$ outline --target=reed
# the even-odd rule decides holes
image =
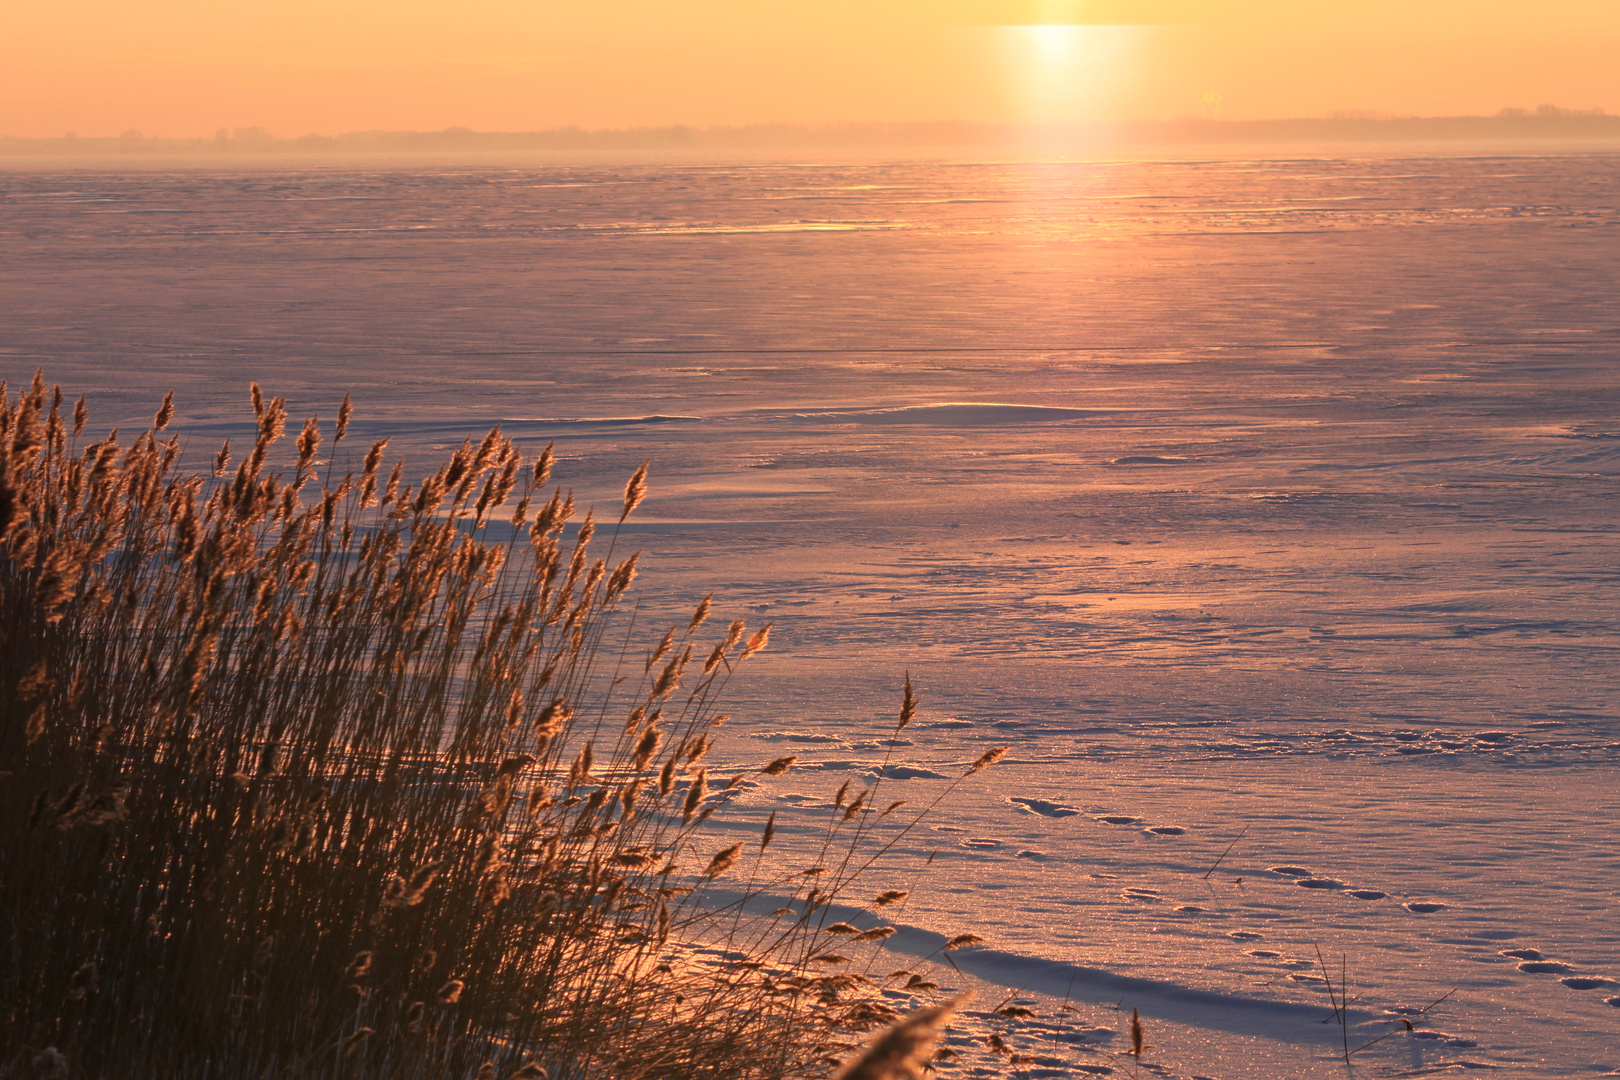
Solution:
[[[898,1019],[870,980],[829,950],[824,912],[871,862],[852,853],[873,838],[861,802],[836,808],[827,834],[853,837],[835,873],[751,877],[748,892],[790,896],[785,916],[759,921],[705,900],[711,881],[762,864],[775,819],[757,845],[704,841],[704,825],[750,774],[781,775],[791,757],[715,777],[706,762],[725,685],[738,663],[765,646],[770,626],[707,634],[708,599],[640,658],[619,646],[636,567],[551,478],[552,448],[529,457],[498,429],[464,444],[415,485],[386,460],[386,440],[350,453],[348,398],[329,430],[310,417],[286,447],[287,404],[251,388],[257,435],[242,449],[224,444],[200,473],[183,469],[171,395],[134,439],[86,437],[89,413],[38,376],[15,397],[0,383],[0,965],[0,1074],[120,1078],[820,1077],[868,1030]],[[617,520],[623,523],[648,491],[645,466],[630,479]]]

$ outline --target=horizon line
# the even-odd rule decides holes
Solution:
[[[958,120],[761,121],[737,124],[673,124],[590,128],[568,125],[522,130],[481,130],[459,124],[437,129],[359,129],[332,134],[275,135],[261,126],[219,128],[210,136],[148,136],[133,128],[116,135],[82,136],[70,131],[58,136],[19,136],[0,133],[0,152],[29,148],[110,149],[127,152],[179,149],[198,151],[342,150],[408,148],[381,144],[436,143],[447,149],[474,149],[465,143],[541,142],[552,145],[487,147],[493,149],[585,149],[746,148],[810,142],[829,146],[828,137],[859,136],[852,145],[869,145],[897,137],[915,146],[918,136],[968,138],[973,143],[1023,142],[1030,138],[1083,137],[1089,142],[1139,141],[1150,134],[1177,143],[1196,133],[1205,136],[1268,129],[1276,137],[1306,136],[1337,128],[1340,133],[1409,130],[1415,135],[1446,137],[1439,128],[1451,128],[1454,136],[1489,132],[1495,136],[1531,133],[1532,129],[1558,128],[1560,134],[1620,135],[1620,116],[1600,107],[1585,109],[1543,105],[1533,109],[1508,107],[1491,114],[1420,115],[1358,109],[1333,111],[1325,115],[1253,118],[1183,115],[1167,119],[1150,119],[1037,122]]]

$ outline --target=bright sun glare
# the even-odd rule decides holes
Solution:
[[[1050,23],[999,26],[1000,51],[1005,81],[1021,119],[1034,122],[1064,122],[1096,118],[1125,91],[1136,76],[1141,47],[1155,27],[1135,25],[1097,25]]]

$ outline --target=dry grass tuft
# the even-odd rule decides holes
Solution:
[[[134,439],[84,437],[90,414],[36,377],[19,395],[0,390],[0,925],[0,1075],[315,1078],[777,1078],[818,1076],[851,1036],[895,1019],[873,983],[824,950],[826,909],[911,826],[891,817],[881,840],[857,802],[827,827],[848,851],[828,877],[748,873],[748,895],[787,893],[792,919],[752,920],[705,897],[709,880],[764,859],[775,819],[757,848],[737,843],[684,870],[680,863],[727,797],[707,782],[715,704],[736,664],[765,646],[769,630],[734,622],[718,641],[698,639],[711,602],[664,636],[640,670],[604,644],[637,562],[591,547],[596,526],[561,488],[548,490],[552,448],[531,459],[498,429],[460,448],[414,485],[376,442],[353,472],[319,461],[324,428],[310,417],[286,449],[287,403],[251,387],[257,433],[244,454],[225,444],[198,473],[181,469],[172,394]],[[881,1038],[850,1076],[894,1075],[947,1016],[950,1006],[918,1014]],[[647,496],[645,465],[626,485],[621,521]],[[336,458],[352,418],[346,398],[327,447]],[[778,776],[794,763],[785,757],[753,771]],[[511,528],[491,524],[509,503]]]

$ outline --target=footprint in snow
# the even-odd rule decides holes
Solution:
[[[1478,1046],[1476,1041],[1463,1038],[1443,1032],[1431,1030],[1422,1030],[1409,1033],[1410,1038],[1418,1040],[1443,1042],[1445,1046],[1455,1048],[1473,1048]]]
[[[1007,801],[1022,808],[1024,812],[1031,813],[1050,818],[1060,818],[1082,814],[1081,810],[1040,799],[1020,797],[1011,797]]]
[[[1183,835],[1186,830],[1182,827],[1170,825],[1148,827],[1144,831],[1148,834],[1163,836],[1176,836]]]
[[[1154,890],[1140,889],[1126,889],[1121,895],[1124,899],[1146,902],[1159,902],[1162,898],[1161,894]]]
[[[1359,889],[1355,890],[1351,890],[1345,894],[1357,899],[1371,901],[1380,900],[1385,898],[1389,895],[1383,891],[1372,889]]]
[[[1505,957],[1529,961],[1538,961],[1544,959],[1544,955],[1538,950],[1531,948],[1521,948],[1523,949],[1502,950],[1499,954]]]
[[[1616,997],[1611,997],[1605,1000],[1605,1004],[1616,1008],[1620,1008],[1620,996],[1614,996]]]
[[[1314,874],[1309,869],[1297,866],[1275,866],[1268,868],[1268,872],[1283,876],[1299,878],[1311,878]]]
[[[1207,910],[1199,905],[1181,905],[1173,909],[1177,912],[1192,914],[1203,913]]]
[[[1340,890],[1346,887],[1345,883],[1336,879],[1312,877],[1295,880],[1298,886],[1309,889],[1322,890]]]
[[[1248,941],[1259,940],[1263,938],[1263,934],[1257,932],[1243,931],[1234,931],[1227,934],[1230,939],[1241,941]]]
[[[969,838],[962,841],[962,846],[968,848],[986,850],[998,848],[1002,846],[1002,842],[998,840],[990,838]]]
[[[1275,959],[1280,958],[1281,954],[1275,951],[1267,950],[1251,950],[1246,953],[1252,957],[1266,959]]]
[[[1517,966],[1519,971],[1530,974],[1567,974],[1574,971],[1573,965],[1554,961],[1539,960],[1522,962]]]
[[[1112,825],[1127,825],[1136,824],[1141,820],[1135,817],[1120,815],[1107,815],[1096,818],[1099,822]]]
[[[945,775],[936,771],[917,766],[901,764],[892,764],[879,768],[875,767],[868,770],[868,774],[875,777],[900,780],[921,779],[946,779]]]
[[[1405,909],[1414,913],[1424,914],[1433,913],[1444,909],[1447,905],[1435,902],[1409,902],[1402,905]]]
[[[1616,985],[1615,981],[1609,978],[1594,976],[1581,976],[1579,977],[1568,977],[1561,980],[1562,984],[1573,990],[1588,990],[1611,987]]]

